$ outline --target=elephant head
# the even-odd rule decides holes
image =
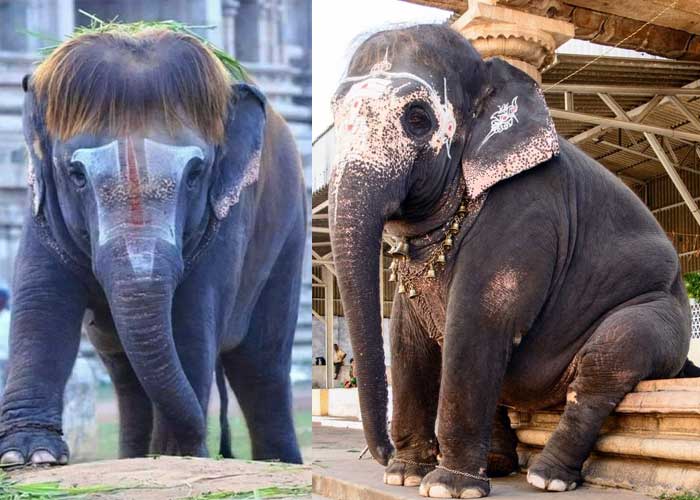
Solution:
[[[491,187],[558,154],[558,140],[541,92],[536,83],[519,70],[496,58],[485,62],[461,35],[444,26],[425,25],[374,34],[358,47],[333,100],[337,146],[329,190],[331,239],[339,285],[354,353],[364,431],[370,451],[379,462],[386,464],[393,451],[386,429],[387,390],[382,342],[378,277],[380,247],[385,223],[415,237],[445,224],[446,192],[474,200],[484,195]]]
[[[106,33],[76,37],[58,47],[25,82],[25,137],[29,152],[33,218],[47,229],[54,244],[90,269],[105,293],[120,340],[143,387],[156,406],[182,433],[181,454],[200,454],[205,426],[203,411],[183,370],[173,342],[171,315],[173,296],[190,260],[204,244],[207,233],[229,216],[243,189],[256,181],[266,119],[264,98],[248,84],[235,83],[223,64],[195,37],[163,30],[150,30],[137,35]]]

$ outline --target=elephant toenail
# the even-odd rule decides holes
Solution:
[[[68,456],[66,455],[61,455],[61,457],[59,459],[59,464],[64,465],[66,465],[68,462]]]
[[[448,488],[443,485],[436,485],[430,487],[428,494],[429,497],[434,498],[452,498],[452,495]]]
[[[418,476],[408,476],[404,478],[403,485],[407,487],[412,487],[419,486],[421,482],[422,478]]]
[[[460,496],[461,499],[467,499],[480,498],[484,496],[485,496],[484,492],[481,490],[477,488],[468,488],[463,490]]]
[[[547,486],[546,482],[544,478],[534,473],[528,471],[527,478],[527,482],[533,486],[540,489],[545,490]]]
[[[17,451],[7,451],[0,459],[0,465],[24,464],[24,459],[21,453]]]
[[[571,491],[577,488],[578,484],[577,482],[573,482],[569,484],[567,490],[570,491]]]
[[[422,482],[421,483],[419,487],[419,494],[422,496],[427,497],[429,493],[429,486],[426,484]]]
[[[558,479],[552,479],[547,488],[550,491],[555,491],[562,492],[567,490],[567,485],[562,480]]]
[[[35,464],[56,463],[56,458],[52,454],[45,450],[38,450],[32,454],[31,459],[31,463]]]
[[[403,484],[403,480],[401,475],[399,474],[391,474],[385,473],[384,476],[384,483],[389,485],[393,485],[400,486]]]

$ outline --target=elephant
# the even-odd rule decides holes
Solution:
[[[562,418],[543,451],[528,469],[527,481],[536,488],[552,491],[574,490],[581,482],[581,468],[593,446],[604,419],[640,380],[700,374],[688,360],[690,316],[679,260],[668,237],[639,198],[610,172],[557,134],[539,85],[522,71],[498,58],[484,60],[461,34],[443,25],[421,25],[375,32],[357,47],[332,100],[337,147],[329,183],[329,223],[335,268],[355,360],[364,435],[372,456],[385,467],[385,483],[418,487],[423,496],[466,499],[490,495],[490,476],[506,475],[518,469],[517,441],[505,408],[533,410],[566,404]],[[381,241],[393,240],[390,281],[397,281],[390,326],[392,397],[391,440],[387,431],[388,390],[382,340],[378,275]]]
[[[158,454],[206,456],[207,407],[215,373],[223,399],[228,379],[249,427],[253,458],[302,462],[293,424],[290,374],[292,346],[297,319],[306,228],[306,197],[300,156],[288,126],[251,81],[237,79],[209,47],[193,35],[160,27],[133,31],[113,28],[72,37],[57,47],[25,80],[24,131],[29,157],[30,204],[21,238],[14,275],[8,376],[0,414],[0,455],[2,464],[67,464],[70,453],[62,437],[63,392],[77,354],[82,331],[87,334],[113,381],[119,409],[119,456],[124,458]],[[222,454],[230,455],[230,445],[222,438]]]

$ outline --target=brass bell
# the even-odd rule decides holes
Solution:
[[[443,243],[446,248],[451,248],[453,244],[453,241],[451,236],[447,236],[444,241]]]
[[[398,264],[396,259],[392,259],[392,260],[389,267],[390,270],[394,270],[396,269]]]
[[[397,277],[395,272],[391,272],[389,278],[389,282],[395,282],[397,278]]]
[[[418,295],[416,290],[415,290],[412,286],[409,291],[409,298],[413,298]]]
[[[436,274],[433,266],[430,266],[427,272],[426,276],[429,278],[435,278],[436,276]]]
[[[404,294],[406,291],[404,286],[403,283],[400,283],[398,287],[398,293],[400,294]]]
[[[459,214],[464,214],[467,212],[467,208],[465,204],[461,203],[463,204],[460,204],[458,211]]]
[[[459,231],[460,227],[460,224],[456,221],[454,221],[451,226],[451,230],[454,231]]]
[[[439,263],[444,264],[446,261],[444,253],[438,253],[436,261]]]

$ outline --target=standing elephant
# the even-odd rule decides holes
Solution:
[[[531,78],[498,58],[485,62],[463,37],[445,26],[425,25],[375,33],[357,49],[333,100],[338,149],[330,183],[330,230],[337,274],[355,359],[364,432],[372,455],[386,467],[385,483],[417,487],[424,496],[466,498],[486,496],[491,491],[488,476],[510,473],[517,468],[516,440],[503,405],[535,410],[566,402],[564,414],[548,444],[528,472],[529,483],[543,490],[565,491],[581,483],[581,467],[591,450],[603,421],[640,379],[673,377],[695,369],[686,361],[690,334],[689,308],[677,255],[661,227],[639,199],[607,170],[556,134],[540,88]],[[391,322],[393,412],[390,442],[386,429],[387,388],[381,333],[377,269],[383,230],[396,238],[392,278],[398,281]]]
[[[135,457],[153,453],[205,456],[206,413],[215,367],[222,386],[224,373],[234,390],[250,429],[253,458],[301,462],[291,414],[290,359],[297,314],[306,221],[305,193],[299,155],[287,126],[258,90],[245,83],[237,83],[219,58],[194,36],[165,29],[124,30],[116,29],[75,36],[61,45],[25,80],[24,128],[29,155],[32,208],[25,224],[16,265],[10,341],[10,366],[0,419],[1,463],[67,463],[69,450],[60,435],[64,388],[77,354],[82,324],[109,371],[117,394],[120,414],[120,457]]]

